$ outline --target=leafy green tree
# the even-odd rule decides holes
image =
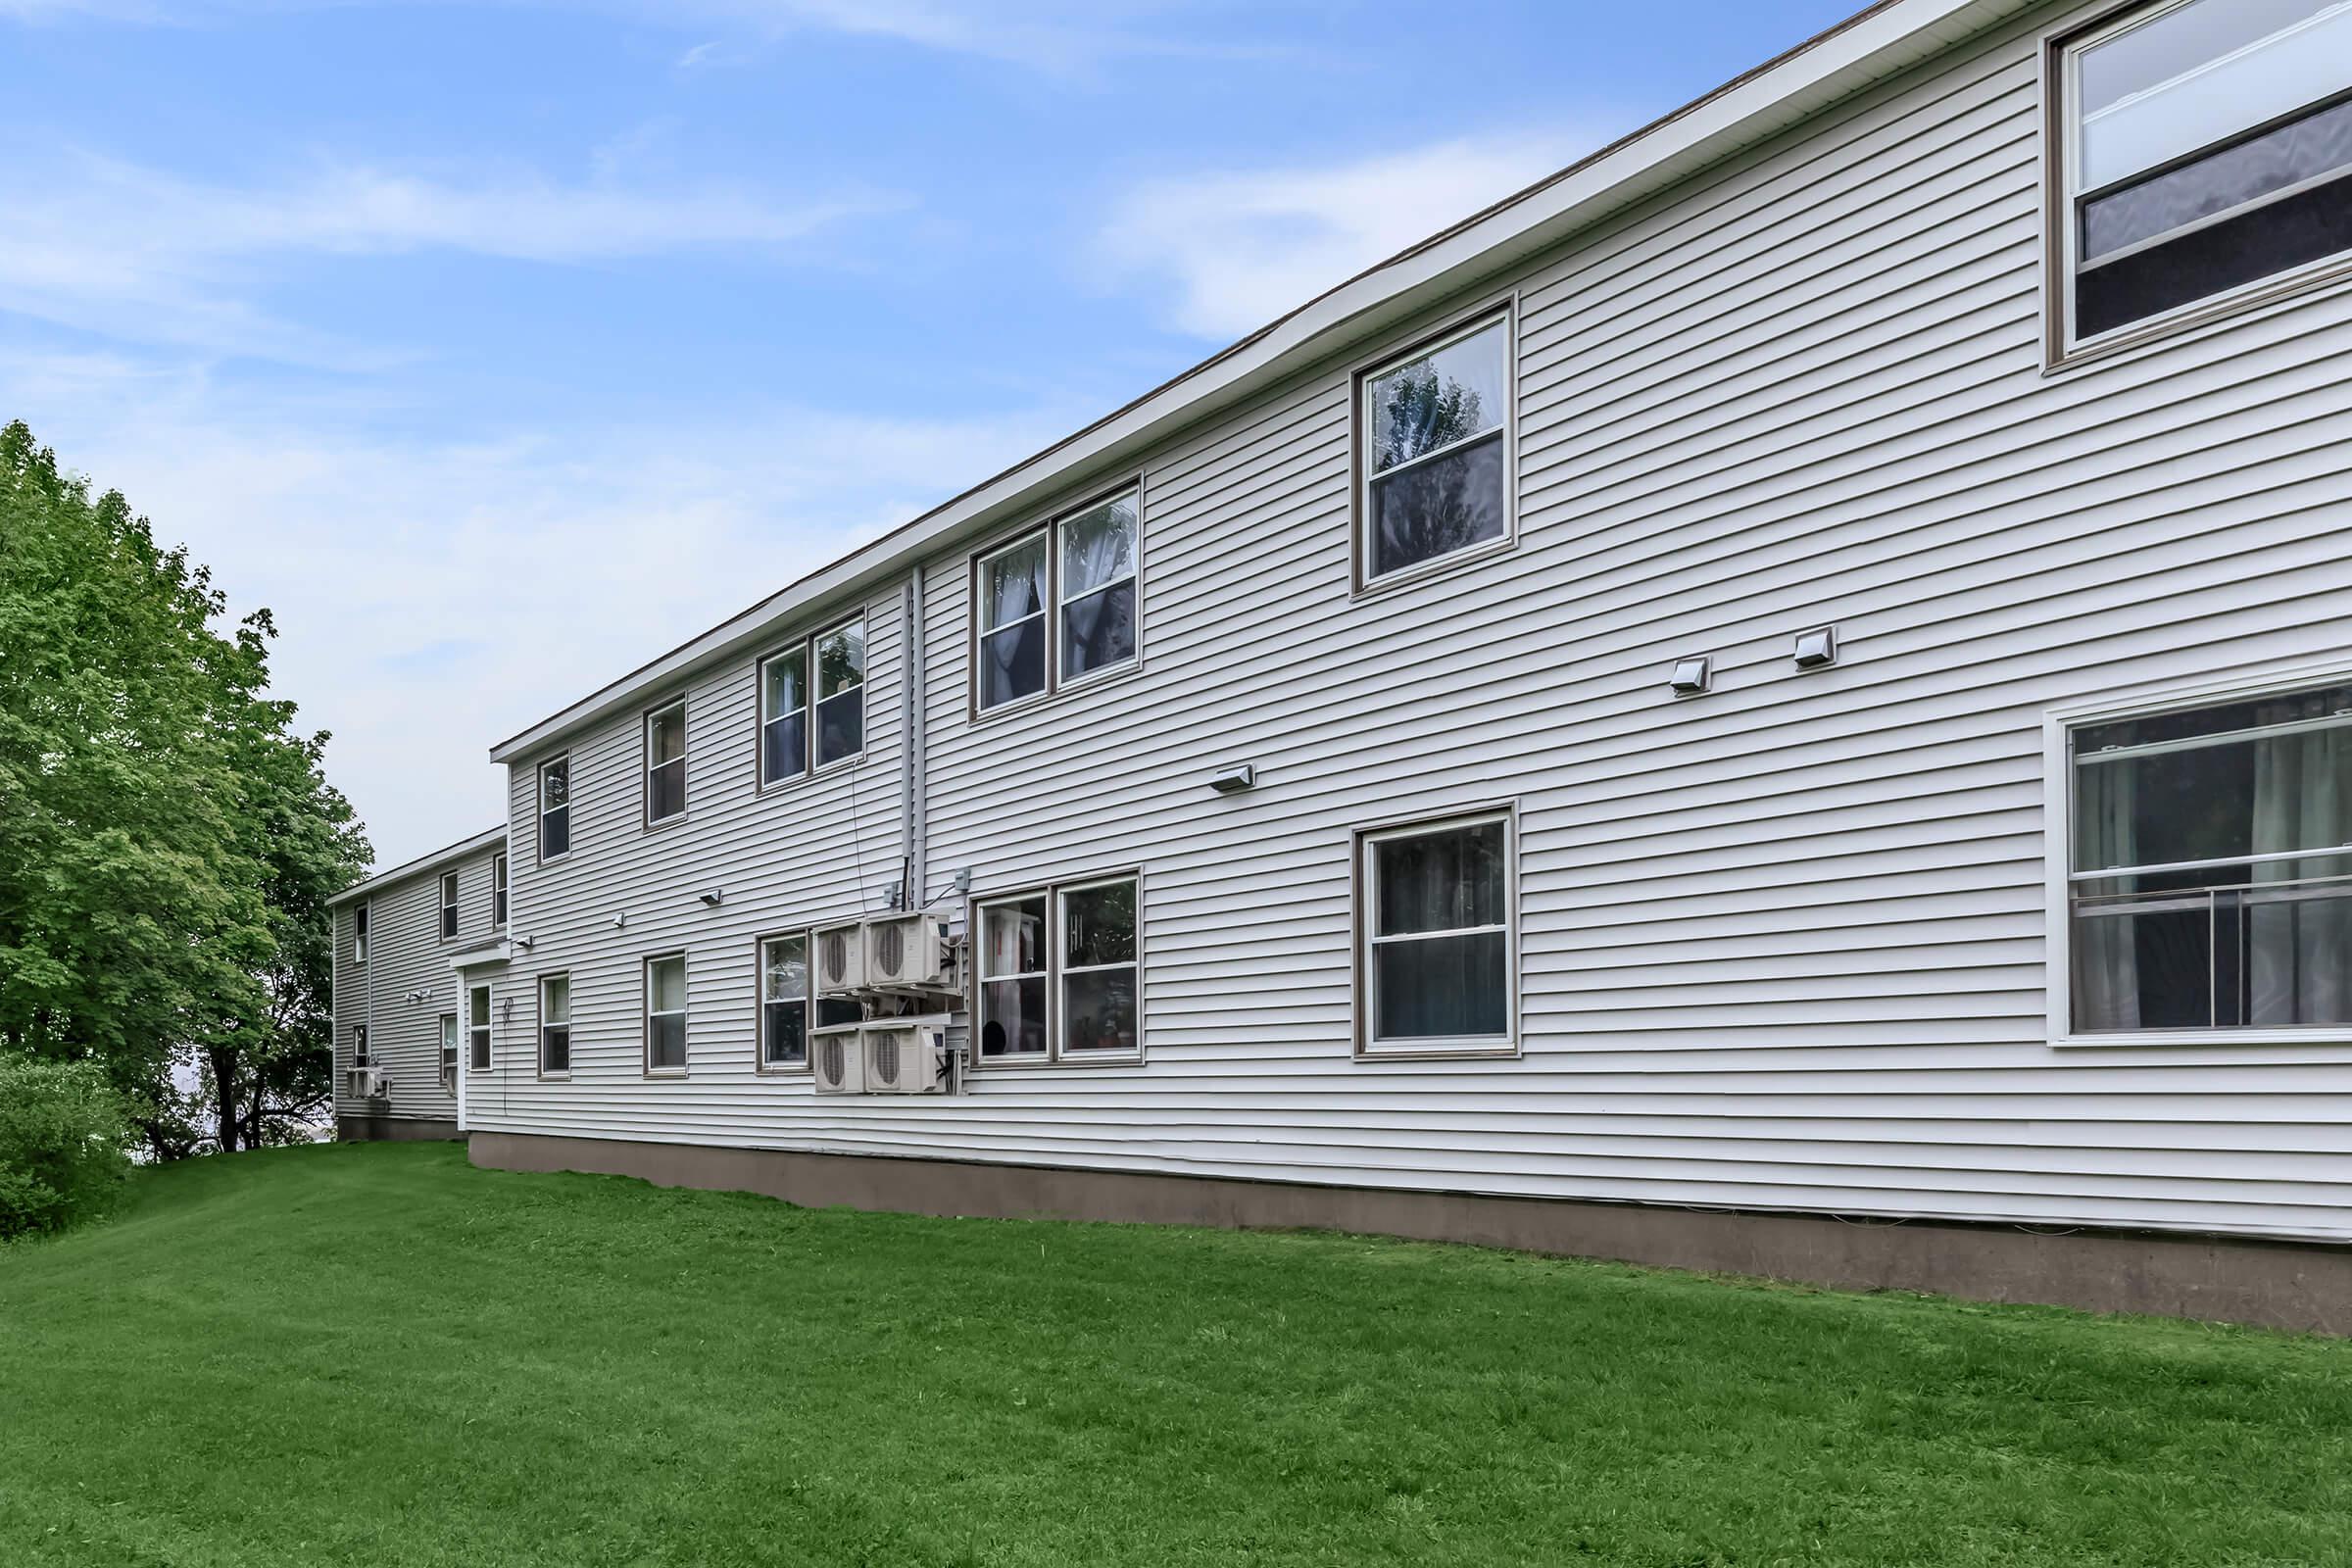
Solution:
[[[211,1140],[225,1150],[268,1139],[324,1084],[326,955],[323,898],[358,876],[369,854],[348,807],[318,770],[323,737],[292,733],[293,706],[267,697],[270,617],[262,612],[221,636],[225,600],[181,549],[163,550],[119,492],[94,496],[18,422],[0,430],[0,1044],[41,1056],[98,1062],[161,1157],[195,1148],[174,1066],[202,1066],[213,1107]]]
[[[134,1137],[121,1098],[97,1063],[51,1061],[0,1051],[0,1241],[22,1235],[53,1232],[107,1211],[129,1170],[128,1149]]]

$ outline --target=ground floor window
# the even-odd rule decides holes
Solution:
[[[646,1030],[646,1070],[657,1073],[683,1072],[687,1066],[687,1024],[686,962],[683,955],[672,955],[647,959],[645,967]]]
[[[491,986],[482,985],[470,988],[468,995],[467,1026],[469,1050],[469,1071],[487,1072],[492,1064]]]
[[[981,1061],[1134,1059],[1142,1054],[1140,879],[1128,874],[1056,885],[986,900],[976,906],[978,963],[976,1025]]]
[[[570,1024],[570,993],[567,973],[544,976],[540,985],[540,1071],[548,1075],[566,1074],[569,1068]]]
[[[458,1075],[460,1025],[459,1014],[448,1013],[438,1016],[438,1056],[439,1078],[444,1093],[455,1093]]]
[[[353,1040],[353,1067],[365,1068],[372,1065],[368,1030],[366,1025],[355,1025],[352,1030]]]
[[[796,933],[764,940],[761,946],[760,1067],[770,1069],[807,1067],[809,992],[807,934]]]
[[[1494,810],[1364,831],[1357,835],[1357,877],[1360,942],[1357,963],[1358,1051],[1363,1054],[1510,1051],[1516,1042],[1517,943],[1514,887],[1514,822],[1509,810]]]
[[[2072,810],[2068,887],[2073,1027],[2081,1033],[2352,1026],[2352,683],[2079,724],[2068,735]]]

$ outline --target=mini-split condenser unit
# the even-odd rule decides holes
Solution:
[[[868,1024],[861,1031],[865,1092],[870,1093],[905,1094],[933,1094],[945,1092],[949,1080],[945,1032],[935,1025],[909,1023]]]
[[[865,1092],[865,1059],[860,1027],[853,1026],[811,1031],[809,1048],[810,1062],[816,1093],[832,1095],[854,1095]]]
[[[852,994],[866,989],[864,930],[860,921],[816,928],[811,941],[818,995]]]
[[[873,918],[865,923],[865,981],[868,988],[939,991],[954,989],[954,953],[947,922],[924,912]]]
[[[347,1089],[350,1097],[373,1100],[387,1098],[390,1092],[389,1079],[382,1069],[371,1067],[354,1067],[347,1070]]]

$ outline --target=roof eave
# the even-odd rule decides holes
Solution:
[[[1530,188],[1352,278],[1088,427],[798,581],[702,635],[491,748],[490,760],[501,763],[546,749],[713,662],[743,655],[794,618],[906,568],[959,535],[983,530],[1099,468],[1104,468],[1401,318],[1431,301],[1462,290],[1745,148],[1787,130],[1816,112],[2049,0],[1882,0],[1838,25]]]

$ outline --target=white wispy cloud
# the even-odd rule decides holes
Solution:
[[[568,264],[719,249],[779,254],[845,220],[904,210],[909,201],[889,192],[855,191],[798,200],[735,183],[711,180],[632,181],[612,174],[567,184],[527,170],[406,171],[363,163],[318,161],[288,176],[244,186],[200,180],[85,152],[16,162],[0,172],[0,308],[85,330],[313,365],[365,368],[369,347],[275,318],[255,301],[274,268],[305,258],[380,256],[438,250],[547,264]]]
[[[501,818],[500,772],[485,761],[486,748],[1079,423],[1079,410],[1038,407],[974,418],[891,419],[778,405],[719,424],[519,429],[463,442],[389,436],[293,403],[227,394],[201,373],[122,354],[13,356],[0,363],[0,411],[26,418],[66,465],[123,491],[166,542],[186,542],[242,610],[270,606],[282,633],[273,662],[276,690],[301,704],[303,725],[335,730],[328,770],[368,819],[382,864],[432,849]]]
[[[1124,193],[1096,238],[1095,259],[1103,280],[1159,294],[1171,326],[1221,342],[1254,329],[1317,294],[1565,166],[1615,132],[1596,126],[1459,139],[1323,166],[1213,172],[1150,179]]]

